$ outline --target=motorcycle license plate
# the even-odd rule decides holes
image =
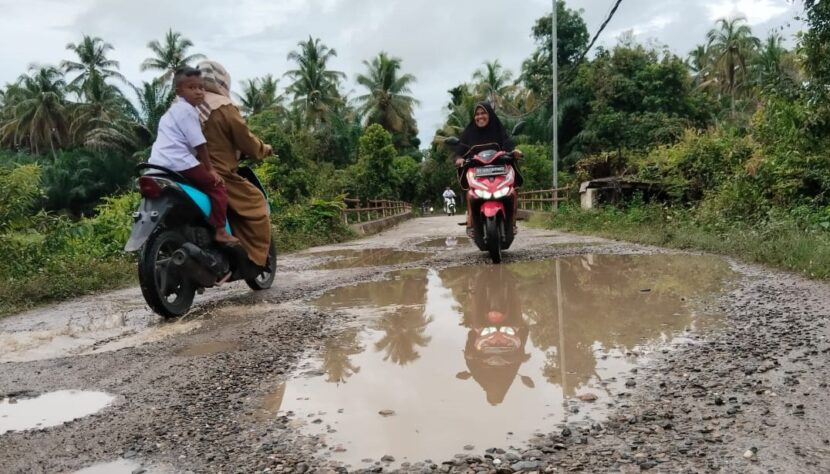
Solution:
[[[475,177],[485,177],[498,176],[507,174],[506,166],[502,165],[496,165],[492,166],[477,167],[475,170]]]

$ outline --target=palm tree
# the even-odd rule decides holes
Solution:
[[[9,102],[9,93],[13,96],[0,130],[0,141],[17,145],[25,143],[34,154],[50,149],[54,158],[57,149],[68,141],[68,112],[65,98],[67,86],[62,72],[54,66],[30,66],[30,74],[21,76],[12,91],[6,93]]]
[[[265,110],[277,108],[282,106],[283,97],[279,96],[277,92],[278,86],[278,80],[274,78],[270,73],[262,78],[249,79],[241,82],[242,89],[242,93],[236,95],[241,103],[243,112],[247,115],[252,115],[257,114]]]
[[[799,69],[794,57],[783,45],[783,38],[778,32],[771,32],[760,48],[753,62],[755,82],[761,85],[777,85],[782,83],[782,81],[788,81],[798,82]]]
[[[318,39],[313,39],[310,35],[307,41],[298,42],[299,49],[289,53],[288,60],[297,63],[297,69],[287,71],[285,75],[294,81],[287,87],[286,91],[294,96],[294,105],[303,111],[307,121],[311,123],[322,120],[329,111],[337,106],[342,101],[338,92],[339,81],[347,76],[342,72],[327,69],[327,62],[338,54],[334,49],[329,48]]]
[[[93,74],[87,82],[84,94],[85,102],[77,104],[72,111],[71,118],[70,135],[76,143],[82,143],[88,148],[95,150],[115,149],[120,150],[128,150],[137,148],[137,138],[135,127],[138,117],[138,113],[117,87],[106,83],[103,77]]]
[[[161,71],[160,79],[165,81],[170,79],[176,70],[197,60],[206,58],[201,54],[195,54],[187,55],[187,50],[193,46],[193,42],[181,35],[181,34],[170,29],[165,35],[162,43],[155,40],[151,41],[147,46],[155,55],[155,57],[147,58],[141,65],[141,71],[154,70]]]
[[[509,83],[512,78],[512,72],[504,69],[498,60],[490,62],[484,62],[484,67],[475,71],[473,75],[473,79],[478,82],[476,87],[479,92],[486,95],[490,103],[497,108],[502,98],[515,88]]]
[[[175,97],[171,87],[168,82],[157,79],[150,82],[143,82],[140,88],[133,86],[134,91],[137,97],[139,109],[138,112],[138,120],[140,124],[145,131],[147,143],[155,140],[158,128],[158,124],[162,116],[169,107]]]
[[[697,46],[689,54],[688,62],[687,63],[694,76],[696,86],[704,88],[714,83],[711,77],[713,68],[711,50],[705,43]]]
[[[418,101],[410,95],[411,91],[410,85],[416,81],[415,77],[410,74],[398,75],[402,59],[388,56],[385,52],[381,52],[370,62],[364,60],[363,64],[368,68],[368,75],[361,74],[357,76],[357,83],[368,89],[369,93],[358,97],[354,100],[359,106],[358,111],[365,117],[366,125],[377,123],[393,134],[417,133],[413,113],[413,106],[418,105]]]
[[[716,23],[717,27],[707,34],[708,46],[712,52],[714,63],[722,85],[730,95],[731,113],[732,118],[735,119],[735,102],[739,90],[749,82],[749,72],[748,63],[751,56],[760,45],[758,38],[754,37],[749,26],[741,23],[747,21],[742,16],[733,19],[721,18]]]
[[[81,93],[85,90],[91,80],[96,76],[105,79],[113,77],[122,81],[126,82],[125,77],[118,71],[119,67],[118,61],[107,59],[107,53],[115,49],[111,44],[103,41],[100,37],[94,37],[83,35],[82,41],[77,44],[73,43],[67,44],[66,49],[74,52],[77,56],[77,61],[65,60],[60,63],[60,68],[67,74],[78,72],[79,74],[69,83],[68,87]]]

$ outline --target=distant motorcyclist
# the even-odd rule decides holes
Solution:
[[[455,201],[456,195],[452,189],[448,186],[443,193],[442,196],[444,200],[444,209],[447,214],[455,214]]]

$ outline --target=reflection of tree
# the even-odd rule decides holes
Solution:
[[[543,374],[551,383],[560,383],[562,369],[560,356],[564,354],[565,368],[571,374],[568,378],[568,391],[571,395],[580,384],[587,382],[593,375],[597,364],[593,350],[595,341],[605,348],[620,347],[630,350],[643,340],[659,337],[667,325],[677,331],[690,322],[689,315],[693,310],[689,302],[720,289],[729,274],[728,266],[720,259],[691,256],[636,256],[591,255],[560,259],[560,278],[563,314],[561,329],[559,322],[555,267],[552,262],[521,263],[511,267],[521,276],[520,285],[525,314],[530,320],[530,337],[535,346],[549,353]],[[560,348],[560,330],[564,343]]]
[[[425,347],[432,338],[424,335],[427,325],[433,320],[425,315],[422,307],[408,308],[402,308],[396,313],[385,314],[377,323],[377,329],[386,333],[375,345],[376,351],[385,351],[384,360],[391,360],[394,364],[405,365],[416,360],[420,357],[415,347]]]
[[[326,340],[323,356],[323,367],[327,375],[327,382],[336,383],[345,383],[346,379],[358,372],[361,369],[353,364],[349,357],[363,352],[364,348],[359,342],[358,338],[359,332],[359,328],[352,328],[341,333]]]

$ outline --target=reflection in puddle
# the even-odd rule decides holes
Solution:
[[[124,459],[120,459],[115,461],[93,465],[75,472],[74,474],[130,474],[142,467],[139,463]]]
[[[116,398],[108,393],[72,390],[63,390],[47,393],[31,399],[3,399],[0,403],[0,435],[10,430],[19,431],[44,428],[60,425],[69,421],[96,413],[111,403]]]
[[[470,246],[470,239],[466,237],[459,237],[449,236],[451,237],[433,239],[418,244],[417,247],[421,248],[440,249],[447,249],[447,250],[463,246]]]
[[[702,317],[705,300],[719,294],[734,275],[723,260],[712,257],[684,256],[601,256],[587,255],[549,261],[429,270],[410,270],[391,274],[391,280],[340,288],[315,300],[315,306],[354,313],[366,327],[349,329],[326,342],[320,361],[324,375],[290,380],[285,391],[283,409],[296,412],[298,419],[324,412],[323,423],[305,425],[305,431],[326,436],[329,446],[343,446],[347,451],[328,453],[335,459],[350,463],[390,454],[399,461],[451,457],[469,443],[482,449],[525,441],[537,430],[552,429],[558,421],[581,422],[600,415],[614,399],[612,393],[626,390],[623,384],[636,361],[629,353],[647,354],[689,331],[698,331],[715,319]],[[579,402],[579,414],[563,408],[578,397],[598,399],[592,403]],[[390,409],[396,414],[385,418],[377,413]]]
[[[187,347],[178,352],[177,355],[187,357],[209,355],[219,353],[229,352],[239,349],[239,344],[232,342],[215,341],[217,342],[211,342],[195,344]]]
[[[423,259],[428,254],[418,252],[402,251],[386,248],[378,248],[380,249],[356,250],[343,250],[313,253],[308,255],[318,257],[329,257],[331,260],[313,268],[317,269],[340,269],[364,267],[397,265],[400,264],[414,262]]]
[[[266,394],[259,409],[256,414],[257,419],[267,419],[275,417],[277,415],[281,408],[285,393],[286,385],[285,383],[279,383],[274,390]]]

